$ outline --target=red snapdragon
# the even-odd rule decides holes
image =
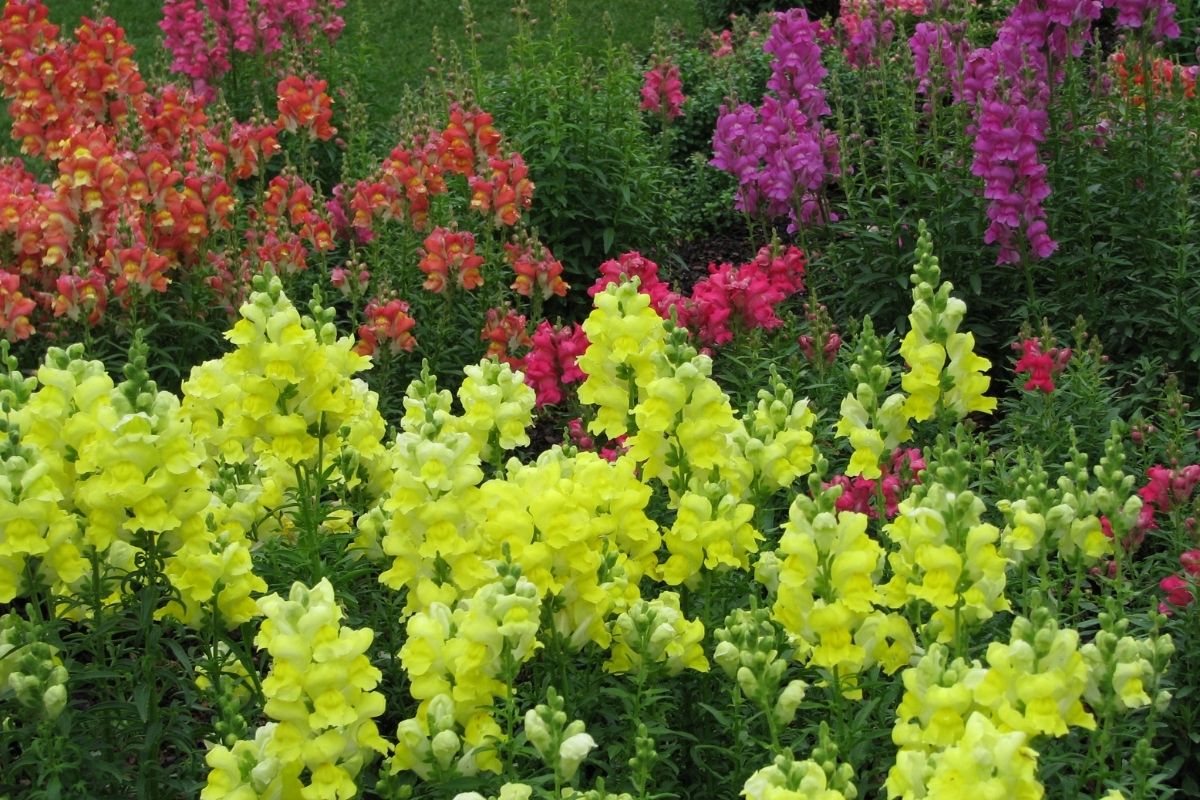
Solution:
[[[1040,338],[1034,337],[1023,340],[1020,344],[1014,343],[1013,348],[1023,351],[1013,370],[1018,374],[1030,373],[1023,387],[1027,391],[1038,389],[1048,394],[1056,390],[1052,377],[1064,369],[1071,356],[1071,349],[1051,347],[1043,352]]]

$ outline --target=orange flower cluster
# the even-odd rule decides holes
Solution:
[[[455,103],[450,109],[448,124],[441,130],[413,138],[408,145],[398,145],[375,174],[339,191],[345,198],[346,223],[354,231],[359,242],[371,241],[375,221],[405,220],[417,231],[427,230],[430,199],[449,190],[446,175],[466,177],[471,195],[470,206],[485,217],[489,215],[497,226],[514,226],[532,203],[533,184],[528,177],[528,168],[519,153],[504,155],[501,148],[503,137],[494,127],[492,115],[478,109],[468,112]]]
[[[408,314],[409,304],[396,298],[386,302],[375,300],[370,301],[365,309],[366,323],[360,326],[358,332],[358,340],[354,350],[363,355],[373,355],[378,351],[381,340],[387,344],[390,353],[394,355],[402,351],[411,352],[416,345],[416,341],[410,332],[415,325],[415,320]]]
[[[18,160],[0,164],[0,319],[10,339],[26,338],[56,317],[100,323],[113,297],[125,306],[135,297],[164,291],[181,271],[203,274],[229,310],[237,309],[251,277],[267,263],[283,271],[303,270],[308,249],[325,252],[334,246],[330,219],[310,188],[296,177],[276,178],[248,214],[251,224],[245,249],[239,254],[212,240],[215,233],[234,230],[235,183],[259,174],[266,160],[278,152],[281,130],[308,131],[318,138],[332,137],[331,104],[324,81],[290,77],[281,82],[277,122],[243,122],[209,118],[199,97],[172,85],[149,89],[141,76],[123,32],[111,19],[81,21],[73,41],[60,38],[58,27],[49,23],[45,4],[36,0],[8,0],[0,16],[0,93],[8,102],[13,136],[28,156],[44,159],[53,178],[43,184]]]
[[[285,78],[277,84],[277,107],[279,112],[278,125],[290,132],[304,131],[323,141],[331,140],[337,131],[330,124],[332,117],[332,100],[326,92],[328,81],[311,78],[303,79],[293,75]]]
[[[472,233],[447,229],[439,226],[425,238],[419,268],[428,276],[423,285],[425,289],[437,293],[444,292],[453,272],[456,283],[463,289],[472,290],[482,285],[483,279],[480,269],[484,262],[483,257],[475,254],[475,239]]]
[[[524,240],[504,245],[506,256],[517,277],[511,287],[517,294],[528,297],[533,296],[535,287],[543,300],[547,299],[552,295],[565,296],[570,286],[561,278],[563,266],[542,243],[530,238]]]
[[[1153,99],[1168,96],[1180,96],[1189,100],[1195,98],[1197,77],[1200,67],[1194,66],[1186,67],[1163,57],[1151,59],[1149,89],[1141,59],[1125,51],[1117,51],[1110,56],[1109,60],[1116,78],[1119,93],[1135,106],[1140,107],[1145,104],[1148,92]]]

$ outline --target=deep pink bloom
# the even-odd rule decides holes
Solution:
[[[586,377],[577,364],[578,359],[586,350],[589,343],[579,324],[557,328],[547,320],[542,320],[532,337],[532,347],[520,363],[526,382],[535,391],[537,407],[556,404],[563,400],[565,387],[570,384],[580,383]]]
[[[688,327],[687,314],[683,298],[672,290],[669,284],[661,280],[658,275],[658,265],[635,251],[625,253],[614,260],[609,260],[601,264],[599,268],[601,276],[587,292],[593,297],[611,283],[619,283],[625,279],[639,278],[639,292],[651,297],[651,305],[659,315],[665,319],[671,319],[672,310],[675,314],[677,324]]]
[[[1166,594],[1166,600],[1169,604],[1179,607],[1185,607],[1195,600],[1188,581],[1178,575],[1171,575],[1162,579],[1159,584],[1159,588]]]
[[[678,67],[667,59],[659,62],[644,74],[644,81],[641,91],[642,102],[640,109],[661,114],[670,120],[683,115],[682,106],[686,99],[682,91],[682,84]]]

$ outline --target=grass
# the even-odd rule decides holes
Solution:
[[[349,0],[343,12],[348,26],[339,48],[361,48],[362,86],[376,121],[391,117],[404,88],[418,88],[435,60],[434,43],[435,30],[444,50],[452,45],[462,51],[466,44],[463,9],[458,3],[445,0]],[[568,15],[574,20],[585,51],[599,52],[606,46],[605,15],[611,20],[614,41],[644,52],[652,45],[656,19],[665,20],[691,38],[699,35],[702,27],[695,0],[528,0],[528,8],[533,17],[546,22],[552,17],[552,6],[564,5]],[[145,0],[107,0],[103,11],[118,21],[137,50],[137,59],[145,75],[165,77],[168,60],[161,46],[161,3]],[[470,6],[476,21],[478,57],[486,71],[500,70],[505,64],[508,46],[517,30],[517,18],[512,8],[515,0],[475,0]],[[94,14],[94,0],[56,0],[49,4],[51,20],[71,31],[81,16]]]

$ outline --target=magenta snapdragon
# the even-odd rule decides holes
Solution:
[[[160,28],[164,35],[163,43],[172,56],[171,69],[192,79],[194,91],[206,97],[213,96],[215,83],[230,70],[233,52],[268,55],[280,51],[288,38],[304,44],[312,42],[319,33],[333,42],[344,28],[344,21],[338,12],[345,4],[345,0],[195,0],[165,0]]]

